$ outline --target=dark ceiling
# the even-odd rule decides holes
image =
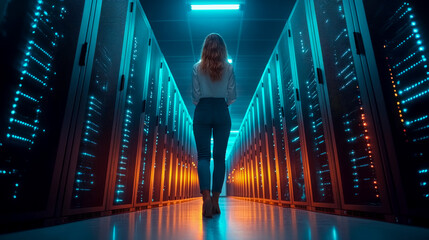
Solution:
[[[237,101],[230,106],[230,112],[232,120],[232,130],[229,145],[233,142],[236,132],[239,128],[245,113],[266,65],[296,0],[240,0],[234,1],[180,0],[141,0],[145,12],[153,29],[156,38],[170,68],[190,114],[193,116],[195,107],[191,100],[191,76],[193,64],[199,60],[201,48],[205,37],[210,33],[215,32],[221,34],[226,42],[229,54],[232,59],[236,77],[237,91]],[[191,11],[189,5],[193,4],[226,3],[239,3],[243,6],[241,10],[219,11]]]

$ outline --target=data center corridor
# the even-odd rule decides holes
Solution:
[[[428,55],[429,19],[424,1],[414,0],[227,0],[216,3],[205,0],[1,0],[0,5],[0,145],[0,239],[372,239],[429,239],[429,87]],[[225,157],[225,178],[221,195],[221,214],[211,219],[203,218],[198,168],[199,162],[194,130],[194,114],[196,107],[192,99],[192,66],[201,59],[201,50],[205,37],[215,31],[225,39],[228,51],[221,63],[234,69],[238,99],[228,107],[231,123]],[[212,138],[210,144],[213,149],[216,141]]]
[[[201,216],[200,199],[153,209],[81,221],[47,228],[31,230],[0,236],[1,240],[10,240],[14,239],[27,240],[39,239],[50,240],[62,239],[67,240],[86,240],[147,239],[207,239],[211,240],[228,239],[234,240],[243,239],[255,240],[266,239],[324,239],[328,240],[345,239],[362,239],[371,240],[388,239],[393,240],[398,239],[411,239],[415,240],[426,239],[429,234],[429,229],[414,227],[352,217],[344,217],[295,209],[236,199],[231,197],[221,198],[220,204],[222,213],[211,219],[202,219],[196,216]]]

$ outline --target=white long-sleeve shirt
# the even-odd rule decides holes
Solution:
[[[236,99],[236,84],[234,71],[232,65],[226,62],[221,79],[217,81],[212,81],[209,75],[202,72],[199,68],[200,61],[193,66],[192,83],[192,100],[195,105],[198,103],[200,98],[209,97],[222,98],[226,98],[227,104],[229,105],[233,103]]]

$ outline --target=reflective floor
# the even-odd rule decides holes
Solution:
[[[293,209],[229,198],[221,198],[220,206],[222,214],[210,219],[203,219],[201,215],[201,200],[195,200],[179,204],[124,214],[98,218],[45,228],[4,235],[0,235],[0,239],[17,239],[21,240],[28,239],[71,239],[75,240],[98,239],[173,239],[177,240],[188,239],[304,239],[362,239],[366,240],[375,239],[429,239],[429,229],[407,226],[357,218],[345,217]]]

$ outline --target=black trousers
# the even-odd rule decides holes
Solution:
[[[193,120],[193,130],[198,153],[198,172],[200,191],[206,190],[210,190],[210,183],[211,177],[210,175],[211,143],[212,130],[213,132],[213,159],[214,163],[213,180],[213,187],[212,192],[221,192],[225,176],[225,157],[228,140],[231,128],[231,120],[227,104],[224,98],[201,98],[196,107]]]

